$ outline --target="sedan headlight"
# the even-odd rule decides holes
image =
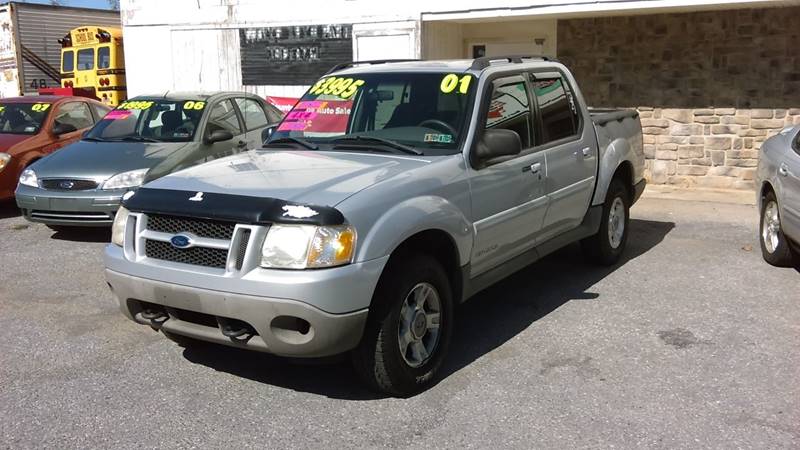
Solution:
[[[8,153],[0,152],[0,173],[7,166],[10,161],[11,157]]]
[[[26,169],[21,173],[19,180],[19,184],[34,187],[38,187],[38,180],[35,172],[31,169]]]
[[[111,190],[135,187],[140,186],[143,182],[145,175],[149,169],[145,168],[146,169],[139,169],[116,174],[105,182],[102,187],[103,190]]]
[[[124,239],[125,227],[127,220],[129,216],[129,212],[124,206],[120,206],[116,213],[112,226],[111,242],[119,246],[123,246]]]
[[[353,258],[356,241],[356,233],[354,228],[348,225],[336,226],[288,225],[276,225],[271,225],[262,247],[262,257],[261,266],[268,268],[297,269],[334,267],[351,263]]]

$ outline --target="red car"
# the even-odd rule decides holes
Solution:
[[[59,149],[80,139],[83,132],[105,115],[111,108],[98,101],[82,97],[42,95],[22,97],[0,98],[0,201],[12,198],[21,172],[31,163]]]

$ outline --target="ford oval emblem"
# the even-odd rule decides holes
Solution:
[[[182,249],[188,248],[192,246],[192,241],[189,237],[185,235],[180,234],[172,237],[170,240],[171,245],[177,248]]]
[[[73,188],[75,184],[73,181],[62,181],[60,182],[59,183],[59,187],[62,189],[66,189],[68,190]]]

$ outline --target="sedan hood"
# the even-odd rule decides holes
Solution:
[[[374,184],[430,162],[426,159],[368,153],[355,153],[312,151],[251,151],[242,154],[222,159],[174,173],[146,185],[150,188],[216,193],[275,198],[294,202],[328,206],[334,206],[353,194]]]
[[[0,133],[0,152],[6,152],[15,145],[32,137],[32,135],[3,133]]]
[[[142,168],[151,168],[171,154],[188,144],[184,142],[176,143],[116,142],[104,142],[80,141],[67,146],[36,163],[33,169],[39,178],[79,178],[94,179],[100,181],[119,173]]]

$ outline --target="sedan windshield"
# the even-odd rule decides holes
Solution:
[[[50,103],[41,102],[31,103],[0,103],[0,133],[5,134],[25,134],[32,135],[38,133],[51,107]]]
[[[427,154],[446,154],[455,152],[464,133],[475,86],[472,75],[451,73],[412,73],[388,72],[324,77],[308,90],[271,136],[270,142],[288,142],[299,139],[307,143],[362,148],[378,146],[397,151],[397,144],[412,148],[422,150]]]
[[[178,100],[135,98],[121,104],[115,109],[106,114],[90,131],[85,138],[92,140],[131,140],[173,142],[186,142],[192,140],[205,108],[205,101],[199,100]]]

